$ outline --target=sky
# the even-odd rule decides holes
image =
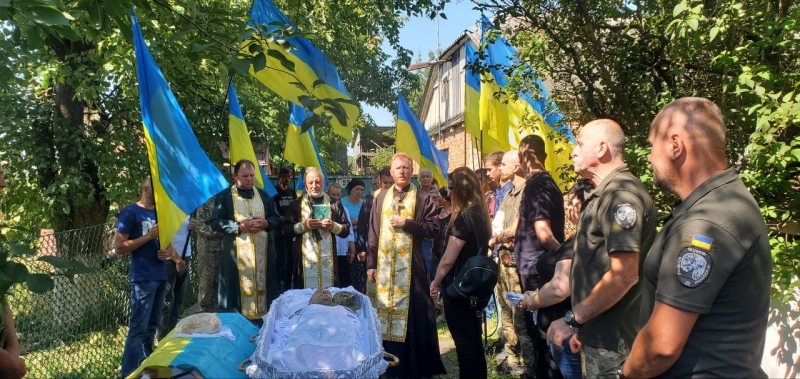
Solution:
[[[446,4],[443,12],[448,19],[439,18],[439,45],[442,50],[447,47],[466,30],[472,27],[479,21],[480,15],[479,11],[472,9],[475,5],[471,2],[466,0],[455,0]],[[431,20],[426,17],[415,17],[410,19],[400,31],[400,42],[403,47],[412,51],[414,55],[413,62],[420,53],[424,62],[428,60],[428,51],[437,51],[437,25],[436,20]],[[362,104],[364,111],[372,117],[378,126],[394,126],[394,115],[385,108]],[[388,44],[384,44],[384,50],[393,53]]]

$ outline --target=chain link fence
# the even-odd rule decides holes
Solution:
[[[130,256],[116,257],[113,253],[113,245],[116,222],[80,229],[43,235],[39,238],[16,242],[29,243],[34,250],[32,257],[21,260],[28,268],[30,273],[54,273],[53,267],[36,259],[41,256],[54,255],[83,263],[98,270],[92,273],[69,278],[56,276],[54,289],[42,295],[29,292],[24,284],[15,286],[8,299],[15,315],[15,326],[21,346],[21,353],[27,364],[27,378],[75,378],[98,377],[108,378],[118,376],[130,315],[130,285],[129,280]],[[184,309],[195,304],[197,297],[197,276],[190,273],[190,285],[187,291]]]

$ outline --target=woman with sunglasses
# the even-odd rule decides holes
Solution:
[[[487,378],[487,367],[481,340],[481,309],[485,304],[474,307],[465,299],[450,297],[447,293],[447,288],[468,259],[479,254],[485,254],[490,234],[490,221],[480,181],[473,171],[465,167],[461,167],[454,170],[449,179],[450,196],[452,207],[452,216],[445,230],[447,241],[446,249],[437,268],[435,277],[430,287],[430,293],[433,298],[443,297],[446,321],[455,344],[461,377]]]

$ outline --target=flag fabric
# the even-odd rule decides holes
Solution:
[[[146,45],[136,17],[132,15],[134,40],[134,47],[144,134],[147,147],[159,229],[160,247],[165,250],[172,238],[191,212],[228,186],[224,177],[202,149],[191,127],[168,84]]]
[[[499,36],[491,42],[486,39],[486,33],[493,29],[491,22],[485,16],[481,17],[482,41],[485,45],[486,63],[489,73],[482,77],[479,95],[479,114],[480,134],[475,137],[482,141],[481,152],[485,155],[497,150],[506,151],[517,148],[522,137],[529,134],[537,134],[545,140],[547,157],[545,167],[553,176],[559,186],[563,188],[565,184],[556,170],[570,164],[571,160],[569,155],[575,145],[575,138],[571,130],[563,121],[563,117],[540,80],[536,79],[535,84],[539,89],[538,94],[522,92],[510,97],[505,101],[495,98],[494,94],[509,83],[504,70],[518,63],[517,52],[504,37]],[[465,116],[465,124],[468,119],[473,123],[472,130],[476,129],[474,125],[474,116]],[[526,119],[532,121],[534,125],[530,127],[530,123],[525,123]],[[475,106],[464,110],[474,112]],[[468,81],[467,91],[471,91]],[[473,54],[468,56],[476,57],[473,49]],[[472,103],[468,94],[467,99]]]
[[[494,94],[500,91],[498,84],[488,75],[474,73],[468,67],[466,71],[465,102],[465,125],[466,131],[474,136],[483,156],[487,155],[495,151],[508,151],[516,148],[521,138],[518,128],[511,126],[520,124],[523,117],[515,112],[519,107],[510,107],[506,104],[494,98]],[[471,44],[466,42],[466,60],[468,66],[477,60],[478,56]]]
[[[139,378],[146,367],[175,367],[190,366],[194,367],[208,377],[239,379],[247,379],[249,375],[238,370],[239,364],[252,356],[253,352],[253,343],[247,338],[234,338],[232,331],[236,331],[238,335],[249,336],[259,333],[259,329],[238,312],[216,313],[222,326],[217,336],[225,338],[193,338],[187,334],[180,335],[175,329],[159,342],[158,348],[143,361],[138,368],[126,378],[130,379]]]
[[[302,167],[299,181],[296,187],[297,192],[301,192],[304,188],[304,175],[306,167],[315,167],[323,173],[326,188],[329,183],[325,167],[321,157],[315,140],[313,127],[306,132],[302,132],[302,124],[308,117],[306,109],[289,102],[289,111],[290,115],[284,151],[284,158],[289,161]]]
[[[294,49],[285,49],[276,43],[262,43],[264,50],[273,49],[283,54],[285,58],[294,63],[294,72],[287,70],[283,65],[278,57],[266,54],[266,67],[256,73],[251,64],[250,73],[266,86],[283,98],[296,104],[302,106],[301,96],[308,96],[307,92],[301,89],[294,83],[299,82],[318,99],[322,101],[338,99],[347,101],[347,103],[340,103],[343,107],[347,117],[346,122],[341,122],[334,117],[331,122],[334,131],[348,141],[353,141],[353,126],[360,113],[359,108],[345,88],[336,68],[325,56],[322,52],[307,39],[298,37],[287,38],[288,43],[292,45]],[[275,30],[277,26],[269,24],[275,22],[295,26],[270,0],[255,0],[250,11],[250,18],[261,25],[265,25],[268,30]],[[251,43],[245,40],[243,46]]]
[[[466,132],[480,139],[481,135],[480,104],[481,88],[481,75],[468,68],[478,60],[478,56],[470,42],[466,41],[465,46],[466,51],[465,56],[466,61],[465,78],[466,83],[465,90],[464,115]]]
[[[277,191],[263,170],[257,159],[243,116],[236,92],[232,80],[229,85],[229,133],[230,137],[229,146],[229,157],[232,165],[240,160],[245,159],[254,163],[257,167],[255,178],[255,186],[262,189],[271,197],[276,195]]]
[[[398,94],[398,112],[396,130],[396,151],[408,154],[411,158],[419,164],[421,169],[426,168],[432,171],[434,177],[442,187],[447,183],[449,164],[447,154],[436,149],[426,130],[414,114],[401,94]]]

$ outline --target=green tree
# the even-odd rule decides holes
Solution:
[[[29,1],[0,1],[0,19],[4,24],[0,41],[0,58],[9,63],[0,68],[0,159],[5,160],[12,185],[0,203],[0,212],[6,220],[34,229],[48,226],[64,230],[106,222],[112,205],[123,205],[136,199],[138,184],[148,168],[142,137],[132,42],[130,10],[133,5],[150,48],[206,152],[222,167],[223,159],[216,144],[228,140],[226,96],[231,63],[247,20],[246,16],[250,3],[219,0],[65,0],[61,1],[33,0]],[[339,69],[345,85],[356,100],[384,107],[396,101],[392,88],[415,88],[419,85],[404,69],[410,61],[410,53],[399,46],[398,34],[407,15],[436,15],[445,3],[422,0],[397,1],[390,4],[377,0],[336,2],[314,0],[301,2],[275,1],[300,28],[319,37],[313,40]],[[254,144],[268,143],[274,159],[281,156],[288,117],[286,104],[250,77],[236,76],[237,91]],[[318,139],[324,160],[345,148],[345,142],[332,136],[329,128],[320,128]],[[380,47],[385,40],[396,52],[396,60],[384,65],[389,55]],[[368,119],[359,122],[359,128],[368,124]]]
[[[666,216],[676,201],[674,197],[654,189],[650,167],[646,160],[649,150],[647,139],[650,123],[659,109],[671,100],[686,96],[701,96],[711,99],[721,107],[726,118],[729,162],[738,170],[760,205],[771,233],[775,270],[776,296],[788,301],[792,289],[800,284],[795,280],[800,266],[800,245],[797,241],[800,200],[795,196],[800,170],[800,27],[800,6],[796,2],[723,0],[719,1],[682,0],[662,1],[640,0],[621,2],[595,0],[560,1],[536,0],[521,2],[510,0],[477,0],[480,8],[497,13],[496,22],[519,50],[520,65],[509,70],[512,77],[511,93],[530,88],[532,75],[551,79],[556,85],[554,92],[557,103],[572,121],[583,123],[594,118],[612,118],[622,124],[628,136],[627,159],[633,170],[651,188],[660,210]]]
[[[391,159],[395,152],[394,146],[387,147],[376,149],[375,153],[370,162],[370,166],[377,172],[385,166],[389,166],[391,163]]]

